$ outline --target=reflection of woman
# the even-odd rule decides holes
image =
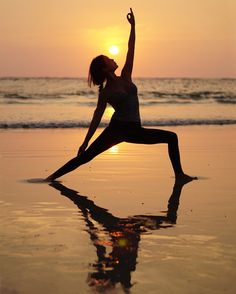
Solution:
[[[192,178],[184,174],[181,166],[177,135],[172,132],[156,129],[146,129],[141,126],[139,110],[139,105],[137,93],[137,88],[132,81],[132,73],[134,56],[135,42],[135,19],[131,8],[127,18],[131,26],[126,61],[120,76],[115,75],[115,71],[118,67],[114,60],[102,55],[98,56],[92,60],[89,73],[89,82],[99,86],[98,102],[88,131],[83,143],[80,147],[77,156],[71,160],[45,180],[51,181],[75,169],[81,165],[88,162],[98,155],[112,146],[122,142],[126,142],[144,144],[148,144],[167,143],[169,155],[176,178],[189,181]],[[87,148],[89,142],[96,130],[101,120],[107,104],[108,102],[115,110],[114,114],[109,125],[93,143]]]
[[[86,231],[89,233],[92,244],[96,247],[97,260],[93,263],[93,272],[89,274],[88,282],[89,286],[96,288],[103,287],[103,290],[115,287],[115,285],[120,283],[125,290],[132,288],[131,275],[136,269],[139,244],[142,233],[151,230],[156,230],[171,227],[176,223],[177,216],[177,212],[183,184],[179,184],[175,182],[171,196],[168,202],[168,210],[165,215],[137,215],[126,218],[120,218],[113,215],[106,209],[98,206],[92,201],[86,197],[80,195],[77,191],[70,189],[55,180],[54,182],[49,185],[62,192],[60,193],[68,198],[76,204],[80,211],[86,224]],[[102,234],[102,239],[100,236],[100,231]]]

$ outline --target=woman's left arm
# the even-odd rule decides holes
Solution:
[[[107,102],[106,96],[105,96],[103,91],[99,93],[99,94],[97,106],[94,112],[93,117],[91,122],[86,136],[83,143],[80,147],[77,156],[81,155],[86,149],[91,138],[99,125],[103,115],[106,108]]]
[[[127,14],[127,19],[131,26],[129,39],[128,44],[128,50],[126,58],[126,61],[121,73],[122,74],[120,75],[126,79],[132,80],[131,79],[132,74],[134,57],[135,45],[135,18],[132,10],[130,7],[130,13]]]

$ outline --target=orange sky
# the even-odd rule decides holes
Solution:
[[[120,53],[115,58],[122,68],[127,47],[127,40],[129,33],[129,25],[126,20],[126,14],[132,6],[136,16],[136,24],[137,37],[134,76],[143,77],[153,76],[158,77],[236,77],[236,0],[136,0],[132,1],[122,0],[117,1],[97,0],[92,1],[72,0],[0,0],[0,76],[65,76],[70,77],[87,76],[88,67],[92,58],[100,53],[109,55],[108,49],[110,45],[120,45]]]

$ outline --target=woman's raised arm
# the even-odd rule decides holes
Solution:
[[[133,65],[134,58],[135,44],[135,18],[132,10],[130,7],[130,13],[127,14],[127,19],[131,26],[130,34],[128,44],[128,50],[126,58],[126,61],[121,73],[121,76],[127,79],[131,80]]]
[[[102,93],[104,92],[100,92],[99,94],[97,106],[94,112],[94,114],[89,128],[86,136],[83,143],[80,147],[78,152],[78,156],[82,154],[86,149],[91,138],[99,125],[103,115],[106,108],[107,103],[106,96]]]

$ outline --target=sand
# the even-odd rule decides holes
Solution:
[[[53,186],[43,183],[28,183],[28,179],[45,177],[75,155],[85,133],[85,129],[49,130],[4,130],[0,132],[0,213],[1,217],[0,236],[0,293],[22,293],[26,294],[51,293],[63,294],[82,293],[182,293],[236,293],[236,239],[235,235],[236,215],[235,151],[236,147],[235,126],[192,126],[171,128],[179,134],[183,165],[186,172],[198,176],[200,180],[189,183],[183,187],[175,186],[173,174],[165,145],[157,145],[147,146],[122,143],[119,147],[107,151],[86,165],[60,179],[62,182]],[[168,200],[172,194],[171,200],[168,209]]]

